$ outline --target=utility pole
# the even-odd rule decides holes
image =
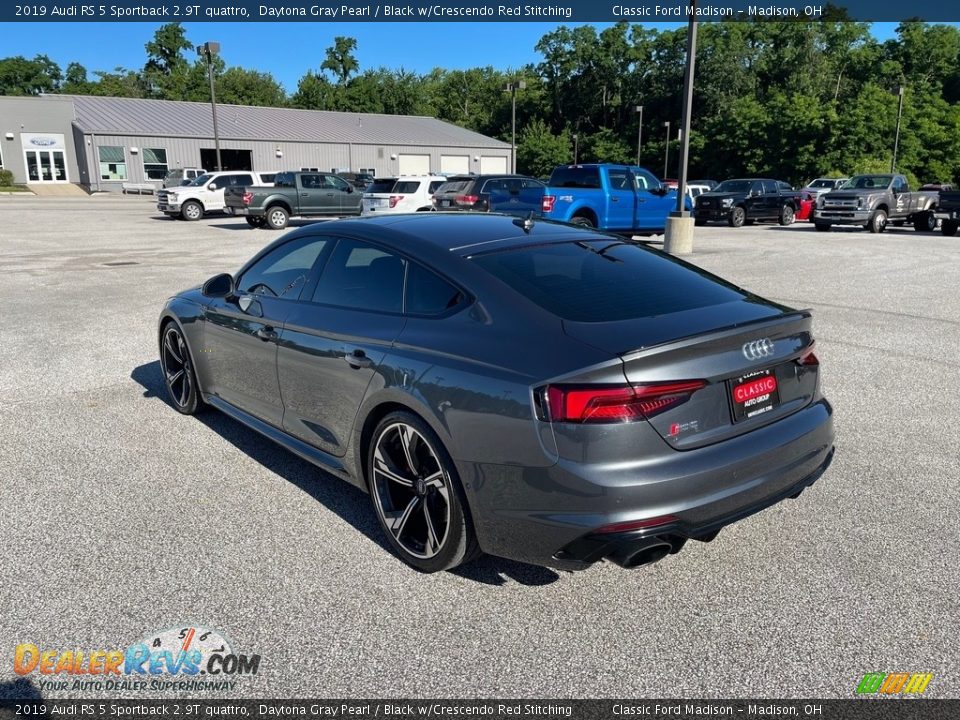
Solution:
[[[640,105],[635,106],[635,112],[639,113],[638,128],[637,153],[637,158],[636,165],[639,166],[641,159],[642,132],[643,114],[643,106]]]
[[[219,171],[223,169],[219,138],[214,78],[213,55],[218,54],[220,50],[220,46],[219,42],[209,41],[196,48],[198,55],[205,58],[208,68],[208,74],[210,89],[212,112],[214,140],[215,144],[217,166],[215,170]]]
[[[670,121],[664,121],[662,125],[666,128],[665,147],[665,154],[663,178],[665,180],[668,175],[669,147],[670,137]]]
[[[900,85],[898,89],[899,101],[895,137],[895,141],[891,163],[891,174],[896,172],[896,165],[898,150],[898,145],[901,126],[901,121],[903,108],[905,89],[903,85]]]
[[[504,88],[505,92],[510,92],[512,96],[512,131],[511,154],[511,173],[516,174],[516,95],[518,89],[523,90],[526,86],[525,81],[520,81],[508,83]]]

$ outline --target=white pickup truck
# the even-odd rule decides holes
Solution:
[[[225,209],[224,191],[227,187],[264,186],[272,185],[276,172],[235,171],[223,171],[203,174],[188,185],[163,189],[157,193],[158,200],[157,207],[159,211],[172,218],[178,217],[192,221],[201,219],[205,214],[212,212],[221,212]]]

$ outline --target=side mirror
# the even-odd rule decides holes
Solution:
[[[351,194],[355,192],[355,190],[354,186],[350,185],[348,185],[347,188],[347,193],[350,194]]]
[[[235,286],[233,276],[227,273],[221,273],[207,280],[202,287],[202,293],[205,297],[214,298],[226,298],[232,296],[235,290]]]
[[[211,183],[207,186],[209,190],[213,191],[218,189],[218,185],[215,183]]]

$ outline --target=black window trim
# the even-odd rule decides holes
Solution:
[[[234,276],[238,295],[260,297],[245,291],[239,290],[239,281],[254,265],[269,254],[293,242],[310,239],[325,238],[336,241],[338,236],[330,235],[320,232],[295,236],[275,245],[269,245],[263,249],[236,272]],[[304,292],[315,284],[315,280],[318,276],[318,266],[322,269],[337,243],[331,241],[329,248],[325,247],[320,253],[307,274],[306,281],[297,297],[269,296],[272,300],[278,300],[288,302],[303,302]]]

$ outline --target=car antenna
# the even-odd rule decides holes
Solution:
[[[515,218],[512,223],[523,229],[525,233],[529,233],[535,225],[534,212],[531,210],[525,218]]]

